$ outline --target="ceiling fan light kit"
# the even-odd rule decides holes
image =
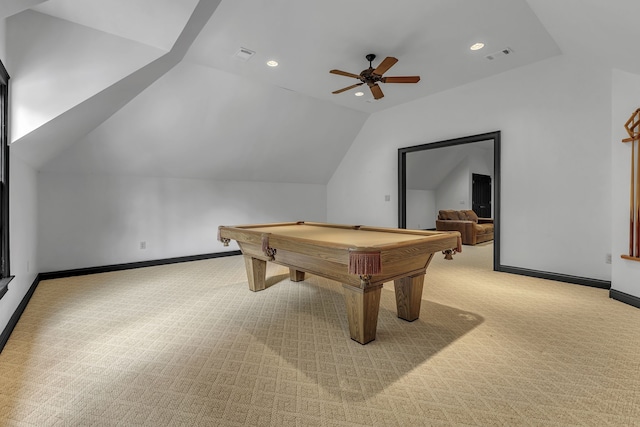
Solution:
[[[371,64],[376,57],[376,54],[369,54],[365,57],[369,62],[369,68],[364,70],[360,74],[356,74],[334,69],[330,73],[358,79],[362,82],[331,92],[334,94],[338,94],[362,85],[367,84],[376,100],[385,97],[378,83],[416,83],[420,80],[420,76],[405,76],[383,77],[383,74],[389,70],[394,65],[399,61],[393,57],[387,57],[374,69]]]

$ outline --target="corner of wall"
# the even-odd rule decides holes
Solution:
[[[10,229],[10,274],[15,277],[9,284],[8,291],[0,300],[0,333],[5,330],[38,276],[39,267],[36,253],[37,249],[37,171],[27,165],[15,156],[11,156],[10,177],[10,203],[9,207]]]

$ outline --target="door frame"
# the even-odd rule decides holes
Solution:
[[[500,256],[500,174],[501,131],[495,131],[486,133],[423,144],[409,147],[398,148],[398,228],[406,228],[406,154],[414,152],[442,148],[465,144],[469,144],[477,142],[492,140],[494,148],[493,194],[494,224],[493,265],[493,271],[501,271]]]

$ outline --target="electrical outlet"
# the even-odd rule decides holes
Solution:
[[[609,253],[608,252],[605,256],[605,263],[607,264],[611,264],[612,262],[612,255]]]
[[[385,195],[385,201],[390,201],[390,195]]]
[[[146,241],[141,241],[140,244],[140,249],[142,250],[146,249]]]

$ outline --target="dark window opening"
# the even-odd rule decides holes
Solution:
[[[9,76],[2,62],[0,60],[0,299],[8,290],[8,284],[11,278],[10,273],[9,246],[9,156],[8,133],[9,87]]]

